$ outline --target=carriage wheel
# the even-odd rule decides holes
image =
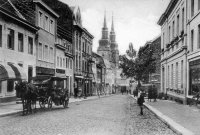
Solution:
[[[67,108],[69,103],[69,99],[65,99],[63,103],[63,107],[66,108]]]
[[[50,96],[48,99],[48,108],[51,109],[52,107],[53,102],[52,104],[52,98]]]
[[[40,99],[39,102],[40,108],[45,108],[45,102],[44,101]]]

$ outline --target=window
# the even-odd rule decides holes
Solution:
[[[178,61],[176,64],[176,87],[178,90],[178,81],[179,77],[178,72],[179,71],[178,66]]]
[[[33,38],[32,37],[28,37],[28,52],[29,54],[33,54]]]
[[[69,66],[69,62],[67,57],[66,59],[66,68],[70,67]]]
[[[48,55],[48,45],[45,45],[44,48],[44,52],[43,50],[44,54],[43,52],[44,56],[44,60],[48,60],[49,55],[48,57],[49,53]]]
[[[50,47],[50,62],[54,62],[54,56],[53,49],[54,48]]]
[[[38,59],[42,60],[42,54],[43,50],[42,52],[43,46],[42,48],[42,43],[39,43],[38,50]]]
[[[170,67],[168,65],[168,89],[170,86]]]
[[[76,69],[78,69],[78,54],[76,54]]]
[[[179,14],[177,17],[177,36],[179,36]]]
[[[8,29],[7,41],[7,45],[8,49],[10,49],[14,50],[14,30],[10,29]]]
[[[175,24],[173,20],[172,29],[172,40],[174,38],[175,30]]]
[[[2,93],[2,81],[0,81],[0,93]]]
[[[63,60],[63,68],[66,68],[66,63],[64,57]]]
[[[174,76],[173,71],[174,73],[173,68],[173,63],[171,66],[171,88],[173,88],[174,82]]]
[[[192,30],[191,33],[191,51],[193,51],[194,39],[194,30]]]
[[[57,67],[59,67],[59,57],[57,55]]]
[[[7,92],[13,92],[14,90],[14,81],[12,80],[7,80]]]
[[[0,25],[0,47],[2,47],[2,25]]]
[[[76,35],[76,50],[78,50],[78,35]]]
[[[73,61],[74,60],[70,59],[70,69],[74,68],[73,67]]]
[[[49,31],[49,20],[48,16],[45,16],[45,20],[44,27],[45,25],[45,30]]]
[[[79,51],[81,51],[81,36],[79,39]]]
[[[60,66],[62,69],[62,65],[63,61],[62,63],[62,58],[60,56]]]
[[[200,10],[200,0],[198,0],[198,10]]]
[[[171,27],[169,25],[169,43],[171,40]]]
[[[183,59],[181,62],[181,88],[183,88]]]
[[[81,69],[81,56],[79,56],[79,69]]]
[[[198,49],[200,49],[200,25],[198,25]]]
[[[18,33],[18,50],[19,52],[23,52],[23,34],[22,33]]]
[[[52,20],[50,20],[50,26],[49,27],[51,35],[52,34],[54,34],[54,21]]]
[[[194,14],[194,0],[191,0],[191,18]]]
[[[43,20],[43,13],[39,11],[39,25],[42,29],[44,27]]]
[[[165,43],[165,38],[164,40],[165,36],[165,33],[163,33],[163,38],[162,36],[163,42],[163,48],[166,48],[164,47]]]
[[[185,15],[184,11],[184,7],[182,10],[182,30],[184,30],[184,13]]]

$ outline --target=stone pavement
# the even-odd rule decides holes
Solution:
[[[0,103],[0,117],[2,117],[15,114],[17,113],[21,113],[22,111],[22,104],[16,104],[16,102],[10,102],[8,103]],[[77,99],[73,98],[70,98],[69,103],[78,102],[88,100],[90,100],[95,99],[100,97],[96,96],[92,96],[90,97],[85,98],[87,99],[81,98],[75,98]],[[101,95],[101,99],[103,97],[109,96],[111,95]],[[37,108],[40,108],[39,105],[40,104],[37,104]]]
[[[185,105],[177,103],[177,102],[166,100],[158,100],[155,102],[150,102],[146,100],[144,104],[147,108],[153,112],[164,122],[173,130],[178,134],[183,135],[200,135],[200,109],[194,106]]]

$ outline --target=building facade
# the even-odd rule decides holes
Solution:
[[[94,61],[92,66],[93,76],[93,88],[94,92],[92,93],[97,94],[97,90],[99,90],[100,94],[103,93],[103,89],[104,90],[102,86],[102,84],[105,84],[105,79],[106,67],[104,61],[102,57],[96,53],[92,52],[93,61]]]
[[[76,98],[78,93],[86,97],[87,96],[92,95],[92,63],[92,54],[93,38],[94,38],[82,25],[82,21],[80,9],[79,7],[71,7],[71,10],[72,8],[74,18],[73,23],[73,40],[74,60],[74,94]]]
[[[25,80],[28,81],[36,74],[35,70],[36,66],[36,44],[35,40],[36,36],[35,35],[38,29],[34,24],[32,24],[28,21],[26,20],[29,18],[24,17],[17,9],[14,4],[9,1],[5,2],[7,3],[1,1],[0,4],[4,4],[5,5],[0,7],[0,103],[3,102],[11,101],[16,99],[16,91],[14,90],[15,86],[15,81],[21,80]]]
[[[168,94],[167,95],[172,99],[178,101],[182,103],[186,103],[186,96],[188,95],[187,76],[187,49],[188,45],[187,38],[187,21],[186,23],[187,17],[187,1],[185,0],[171,0],[167,8],[159,20],[158,23],[161,27],[161,91]]]
[[[187,26],[187,51],[188,49],[187,56],[187,67],[186,65],[187,71],[187,92],[186,97],[188,98],[192,98],[192,97],[196,92],[200,91],[200,72],[199,74],[200,68],[200,54],[199,56],[200,48],[200,14],[199,16],[200,10],[200,1],[196,0],[189,0],[191,1],[187,1],[188,9],[186,10],[187,12],[187,18],[188,22],[186,28]]]
[[[42,1],[40,0],[35,0],[33,1],[35,4],[36,24],[34,24],[40,28],[37,33],[37,38],[36,42],[37,46],[36,51],[37,52],[36,59],[36,76],[39,78],[45,76],[55,76],[55,72],[56,66],[55,62],[56,62],[55,58],[56,54],[56,48],[55,48],[57,29],[57,18],[60,16],[47,5]]]

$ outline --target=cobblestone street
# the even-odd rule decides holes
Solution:
[[[50,111],[39,111],[35,114],[24,116],[16,115],[5,117],[0,118],[0,135],[148,135],[174,135],[175,133],[171,130],[162,122],[158,119],[148,110],[144,108],[144,116],[139,116],[139,109],[134,100],[130,96],[124,95],[115,95],[113,96],[107,97],[80,102],[71,103],[67,109],[63,109],[61,106],[56,108],[55,107]]]

